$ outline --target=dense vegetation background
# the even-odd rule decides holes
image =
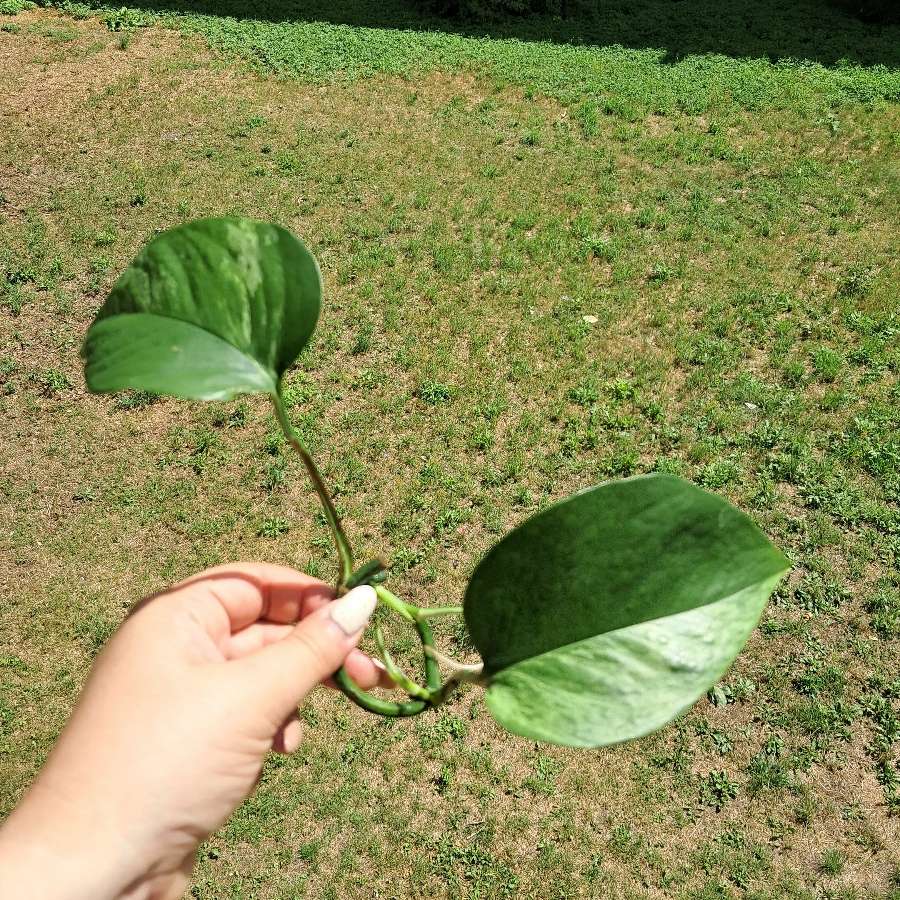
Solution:
[[[425,5],[445,15],[483,20],[522,15],[599,18],[607,14],[611,4],[605,0],[425,0]],[[893,0],[830,0],[833,4],[866,21],[883,23],[896,22],[900,16],[900,11]],[[639,3],[628,4],[636,14],[639,9]]]

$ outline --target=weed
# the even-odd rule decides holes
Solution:
[[[713,745],[720,756],[724,756],[732,752],[734,745],[733,741],[729,735],[723,732],[716,731],[710,734]]]
[[[803,793],[799,802],[793,809],[793,815],[796,822],[802,826],[810,826],[819,810],[813,797],[807,793]]]
[[[633,854],[640,846],[642,842],[640,837],[634,834],[632,830],[625,824],[618,824],[611,831],[608,845],[612,853],[622,857]]]
[[[274,155],[274,160],[278,171],[281,175],[288,176],[293,176],[302,175],[305,170],[304,164],[298,154],[291,150],[279,150]]]
[[[99,615],[85,617],[77,622],[74,636],[85,644],[87,653],[92,657],[97,655],[116,628],[117,624]]]
[[[843,366],[844,362],[840,353],[833,349],[828,347],[824,347],[816,350],[813,354],[812,361],[813,369],[817,376],[821,381],[832,382],[836,380]]]
[[[820,871],[829,876],[833,877],[839,875],[843,870],[846,860],[844,854],[837,849],[832,848],[824,852],[819,865]]]
[[[866,611],[871,615],[872,627],[879,636],[885,640],[890,640],[900,637],[900,589],[893,587],[874,592],[865,602]]]
[[[815,698],[821,696],[839,698],[843,695],[846,684],[846,677],[840,669],[832,665],[825,666],[819,659],[813,659],[808,662],[808,667],[802,674],[796,675],[793,682],[796,690],[802,695]]]
[[[431,381],[426,381],[421,384],[417,392],[419,397],[427,404],[434,406],[445,404],[452,399],[454,392],[452,388],[442,383]]]
[[[812,613],[829,613],[833,612],[848,599],[849,593],[844,587],[834,580],[817,574],[808,576],[795,588],[793,600],[798,607]]]
[[[738,785],[730,779],[726,771],[714,771],[700,779],[700,805],[712,807],[718,812],[728,803],[736,798],[738,794]]]
[[[543,753],[538,753],[534,761],[533,772],[524,782],[524,786],[535,794],[552,794],[556,789],[556,779],[562,768],[559,761]]]
[[[846,740],[850,739],[850,726],[858,717],[861,709],[856,705],[840,699],[832,703],[813,701],[796,706],[789,714],[795,724],[810,736]]]
[[[290,524],[286,519],[279,517],[266,517],[260,524],[257,529],[257,536],[265,538],[277,538],[284,534],[290,530]]]
[[[458,717],[448,714],[443,714],[435,719],[418,725],[420,746],[424,750],[433,750],[443,745],[449,741],[460,743],[464,740],[468,730],[465,722]]]
[[[568,396],[572,403],[582,406],[590,406],[598,401],[600,395],[598,387],[593,379],[589,378],[570,390]]]
[[[839,282],[837,292],[839,297],[850,300],[860,299],[869,293],[874,279],[875,271],[870,265],[858,264],[849,267],[843,274]]]
[[[451,896],[478,898],[495,898],[499,900],[515,897],[519,887],[519,880],[507,865],[477,845],[460,845],[447,836],[443,836],[429,848],[431,852],[426,856],[429,872],[444,883]]]
[[[254,115],[245,119],[239,124],[229,129],[227,133],[230,138],[237,139],[247,138],[256,130],[261,128],[266,125],[268,120],[265,116],[258,115]]]
[[[585,136],[589,138],[596,136],[599,132],[599,115],[597,105],[593,100],[585,100],[579,104],[575,110],[574,115],[581,127]]]
[[[55,369],[47,369],[33,375],[33,379],[39,387],[42,394],[47,397],[55,397],[62,393],[71,389],[72,385],[68,377],[63,373]]]
[[[133,391],[117,394],[113,401],[116,408],[121,410],[132,409],[140,409],[151,405],[159,400],[159,395],[146,391]]]
[[[779,791],[790,787],[792,782],[784,762],[765,753],[762,753],[753,758],[747,768],[747,773],[749,777],[747,788],[749,793],[754,796],[767,791]]]

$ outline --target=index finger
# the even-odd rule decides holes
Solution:
[[[333,598],[334,589],[322,581],[288,567],[264,563],[234,563],[218,566],[200,573],[181,583],[174,590],[187,591],[198,608],[209,616],[208,624],[224,632],[226,624],[220,618],[223,613],[227,623],[227,633],[234,633],[259,620],[280,624],[292,624]]]

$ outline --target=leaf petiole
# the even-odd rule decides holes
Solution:
[[[363,690],[353,681],[342,666],[334,675],[334,679],[340,690],[355,704],[366,711],[389,718],[406,717],[418,715],[430,708],[430,704],[422,699],[416,699],[403,702],[392,701],[383,699]]]
[[[417,621],[418,608],[402,600],[382,585],[378,584],[373,586],[380,602],[392,609],[409,621]]]
[[[270,395],[278,421],[287,441],[300,456],[307,470],[310,479],[321,503],[334,540],[339,559],[340,568],[336,586],[339,594],[344,592],[344,587],[353,574],[354,564],[352,549],[342,527],[339,517],[323,480],[313,460],[290,422],[279,391]]]
[[[376,625],[374,631],[375,642],[381,659],[389,676],[394,682],[399,687],[412,697],[426,700],[430,700],[430,692],[413,681],[398,667],[392,656],[386,647],[383,632],[380,626]]]
[[[414,623],[425,651],[424,662],[428,699],[416,698],[403,702],[389,701],[363,690],[351,679],[342,666],[335,674],[334,680],[342,692],[354,703],[367,711],[386,717],[404,717],[418,715],[434,706],[434,698],[439,698],[441,703],[447,697],[456,683],[441,686],[439,668],[435,659],[427,653],[427,648],[433,647],[433,635],[428,621],[420,620]]]
[[[451,606],[449,607],[432,607],[418,608],[417,612],[414,614],[417,619],[428,619],[448,616],[459,615],[463,615],[463,607],[459,606]]]
[[[439,651],[433,646],[424,646],[424,652],[426,656],[446,666],[450,671],[450,680],[459,683],[476,683],[484,681],[484,664],[468,664],[460,662]]]

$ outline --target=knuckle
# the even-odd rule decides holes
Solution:
[[[299,646],[300,651],[313,666],[323,669],[328,668],[332,655],[320,636],[311,629],[302,627],[297,627],[291,632],[289,637]]]

